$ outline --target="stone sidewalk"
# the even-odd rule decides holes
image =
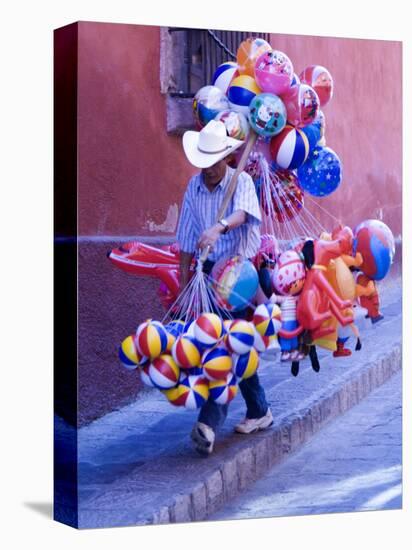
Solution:
[[[280,366],[279,358],[263,361],[259,373],[276,421],[271,429],[249,436],[233,434],[233,425],[244,416],[243,400],[239,397],[232,403],[226,423],[218,436],[214,454],[207,458],[200,457],[192,448],[189,437],[190,430],[196,418],[196,413],[172,407],[160,392],[154,391],[132,405],[111,413],[79,430],[79,528],[87,528],[204,520],[240,493],[249,485],[311,438],[324,424],[348,410],[401,369],[401,300],[399,284],[395,283],[385,291],[383,311],[385,319],[373,327],[366,319],[361,322],[363,347],[349,358],[333,359],[328,352],[320,352],[321,368],[319,373],[314,372],[307,361],[303,362],[298,378],[291,377],[289,367]],[[131,384],[135,373],[131,372]],[[355,342],[349,343],[354,348]]]
[[[345,414],[332,422],[285,462],[275,467],[238,497],[208,519],[214,520],[255,518],[311,514],[397,509],[402,508],[402,372],[398,373]]]

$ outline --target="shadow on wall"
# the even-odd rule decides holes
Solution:
[[[131,275],[114,267],[106,257],[106,253],[119,245],[119,241],[102,243],[90,242],[79,243],[79,300],[78,323],[78,398],[79,402],[78,419],[79,425],[83,425],[114,409],[130,403],[143,389],[137,372],[129,373],[121,364],[118,358],[118,346],[124,338],[135,331],[139,323],[150,317],[160,319],[165,315],[157,295],[159,280]]]

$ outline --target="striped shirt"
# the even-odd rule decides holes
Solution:
[[[196,252],[197,244],[202,233],[217,222],[217,215],[233,173],[234,169],[227,166],[225,175],[219,184],[210,192],[205,185],[201,173],[197,174],[191,178],[184,196],[181,213],[177,229],[177,240],[182,251],[190,253]],[[234,212],[240,210],[246,212],[247,218],[245,223],[220,236],[208,258],[212,261],[216,261],[224,257],[239,254],[250,259],[257,254],[260,244],[260,230],[261,216],[259,204],[253,181],[247,173],[241,172],[238,179],[235,192],[223,217],[227,217]]]

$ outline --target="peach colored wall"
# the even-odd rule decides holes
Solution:
[[[152,227],[164,224],[170,205],[181,202],[182,192],[189,177],[195,171],[188,164],[181,151],[181,139],[166,133],[166,121],[165,98],[160,92],[159,68],[160,64],[160,28],[147,26],[97,23],[79,23],[79,104],[78,125],[79,135],[79,234],[84,235],[148,235],[165,231],[150,231],[150,221]],[[168,232],[175,230],[172,223]]]
[[[316,64],[326,66],[333,76],[335,88],[334,97],[324,108],[326,119],[326,142],[339,156],[343,165],[343,180],[339,189],[329,197],[319,199],[319,204],[351,226],[366,218],[379,217],[389,224],[396,236],[401,233],[402,173],[402,44],[398,42],[271,34],[271,46],[286,53],[290,58],[298,75],[307,65]],[[325,223],[329,217],[323,216]]]

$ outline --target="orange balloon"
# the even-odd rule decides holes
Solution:
[[[237,53],[237,62],[239,66],[238,71],[241,74],[246,74],[254,78],[254,75],[256,59],[263,53],[272,49],[268,42],[261,38],[248,38],[240,44]]]

